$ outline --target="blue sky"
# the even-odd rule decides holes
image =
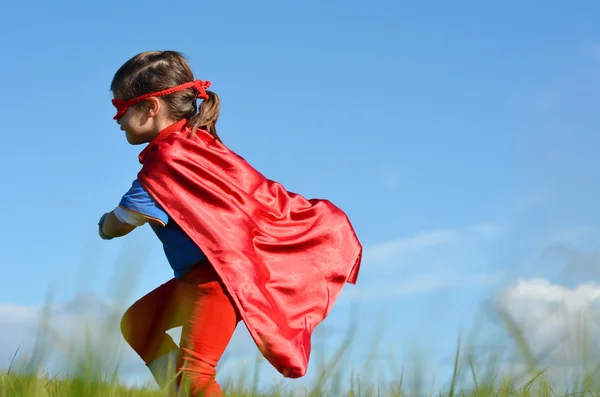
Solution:
[[[87,293],[103,301],[115,297],[115,280],[131,274],[137,280],[125,288],[129,302],[173,276],[157,240],[146,227],[119,241],[104,242],[97,237],[96,221],[116,205],[140,168],[136,156],[142,148],[129,146],[114,121],[109,84],[116,69],[132,55],[150,49],[176,49],[186,54],[197,77],[211,81],[223,104],[218,130],[224,141],[267,176],[308,197],[326,197],[347,211],[366,250],[358,286],[349,286],[321,331],[343,333],[353,304],[361,306],[358,340],[370,340],[381,316],[386,317],[384,351],[393,346],[404,357],[417,345],[427,351],[435,365],[453,349],[459,330],[469,328],[487,300],[518,280],[542,279],[571,289],[600,275],[593,260],[576,261],[573,251],[589,259],[600,244],[599,167],[595,157],[599,148],[600,96],[600,4],[591,1],[530,3],[416,2],[223,2],[116,2],[29,2],[4,4],[0,27],[4,95],[0,99],[3,124],[2,187],[3,228],[0,232],[3,249],[0,302],[14,309],[40,306],[50,289],[56,302],[65,302]],[[351,360],[359,365],[370,345],[357,344]],[[0,353],[0,366],[13,355]]]

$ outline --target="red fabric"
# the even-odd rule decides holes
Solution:
[[[143,165],[138,180],[204,252],[229,291],[251,335],[262,353],[277,370],[287,377],[301,377],[306,373],[311,349],[311,335],[314,329],[328,314],[346,282],[356,284],[362,255],[362,247],[346,214],[327,200],[315,199],[308,200],[300,195],[286,191],[281,184],[267,179],[243,159],[205,131],[198,130],[194,138],[189,138],[190,128],[174,131],[162,133],[159,139],[154,139],[139,157]]]
[[[177,367],[190,382],[191,389],[196,396],[203,392],[212,396],[225,396],[215,378],[217,365],[232,336],[237,325],[241,319],[216,272],[208,263],[193,269],[181,280],[173,279],[151,291],[133,304],[125,313],[121,322],[122,333],[129,345],[133,348],[146,364],[178,348],[167,331],[173,328],[182,326],[180,359]]]
[[[112,101],[113,106],[117,109],[117,113],[112,119],[117,120],[123,116],[129,107],[146,100],[151,97],[156,97],[168,95],[183,89],[194,88],[198,93],[198,97],[204,99],[208,99],[208,95],[206,91],[210,86],[210,81],[195,80],[195,81],[186,83],[173,87],[157,92],[145,94],[127,101],[115,98]]]

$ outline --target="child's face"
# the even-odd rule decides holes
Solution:
[[[148,118],[144,117],[144,113],[141,108],[145,104],[142,103],[137,106],[130,107],[122,117],[116,122],[120,125],[120,129],[125,132],[127,140],[131,145],[138,145],[151,141],[146,138],[152,133],[148,128]]]
[[[169,124],[162,115],[164,107],[161,107],[156,98],[140,103],[129,108],[122,117],[117,120],[121,130],[125,132],[127,140],[131,145],[138,145],[150,142],[154,139],[159,132]]]

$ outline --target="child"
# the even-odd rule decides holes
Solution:
[[[111,85],[117,121],[131,145],[149,143],[139,156],[142,167],[132,186],[114,210],[102,216],[99,223],[99,233],[103,240],[123,236],[147,222],[162,243],[166,257],[174,272],[174,278],[149,293],[133,304],[122,317],[121,327],[124,338],[147,365],[161,388],[175,376],[167,370],[173,362],[189,382],[192,395],[224,396],[215,378],[215,369],[238,323],[242,320],[264,357],[285,377],[296,378],[305,375],[311,348],[310,339],[314,328],[327,316],[345,283],[356,283],[363,250],[346,215],[327,200],[311,199],[286,191],[280,184],[265,178],[241,157],[226,147],[217,135],[216,124],[219,114],[219,97],[207,89],[211,83],[195,79],[184,57],[175,51],[154,51],[139,54],[129,60],[116,72]],[[182,325],[182,335],[179,348],[165,331]],[[197,98],[204,99],[198,108]]]

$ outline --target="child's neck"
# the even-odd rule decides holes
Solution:
[[[157,120],[156,127],[156,133],[155,131],[154,137],[158,136],[160,133],[178,122],[177,120],[165,119],[159,119],[161,120]]]

